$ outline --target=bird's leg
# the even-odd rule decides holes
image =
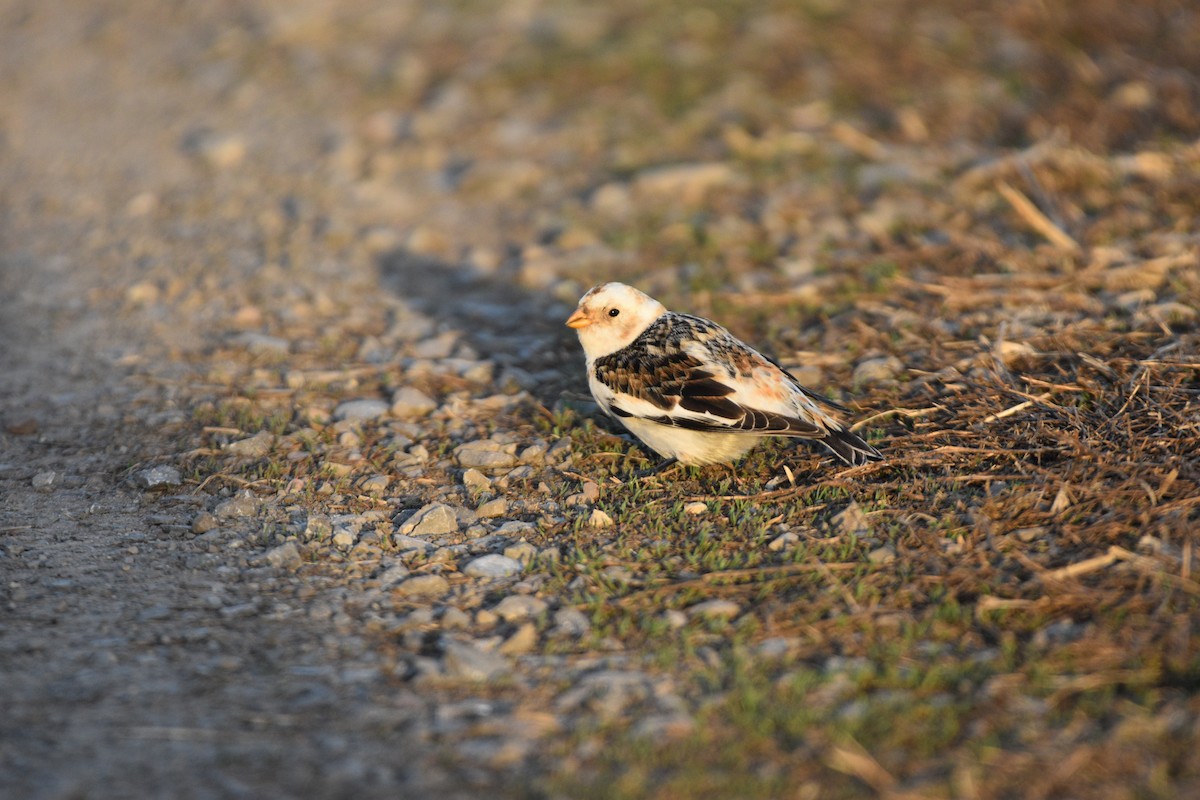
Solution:
[[[653,467],[633,473],[632,478],[639,479],[658,474],[678,463],[678,458],[672,457],[662,461]]]

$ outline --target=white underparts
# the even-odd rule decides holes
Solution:
[[[633,417],[620,418],[621,423],[647,446],[665,458],[674,458],[686,465],[701,465],[733,462],[757,445],[762,437],[744,433],[726,433],[697,431],[674,427]]]

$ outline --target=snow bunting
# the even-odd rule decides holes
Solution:
[[[612,282],[597,286],[585,294],[566,324],[577,330],[587,363],[589,387],[597,403],[645,444],[666,459],[662,466],[678,461],[688,465],[730,463],[745,454],[766,436],[794,437],[820,442],[846,464],[857,465],[883,458],[877,450],[841,424],[829,411],[845,408],[803,387],[792,375],[712,321],[667,310],[660,302],[625,284]]]

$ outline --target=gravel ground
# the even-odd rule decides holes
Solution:
[[[886,147],[805,94],[776,120],[767,91],[748,78],[703,94],[701,66],[675,87],[650,57],[632,77],[598,45],[624,25],[584,6],[513,3],[499,10],[374,3],[11,3],[0,8],[0,573],[0,794],[22,797],[561,796],[559,778],[604,753],[594,732],[616,724],[635,741],[674,742],[704,727],[704,711],[736,689],[731,662],[774,659],[830,677],[813,696],[846,719],[871,716],[853,681],[871,665],[851,635],[834,647],[838,614],[875,611],[826,566],[774,561],[813,541],[843,568],[893,570],[919,548],[879,529],[840,484],[806,509],[755,508],[729,480],[697,497],[648,496],[620,481],[627,444],[588,422],[578,346],[561,322],[589,283],[612,274],[714,316],[732,291],[765,318],[782,297],[808,325],[762,323],[784,359],[815,387],[852,386],[883,409],[898,397],[940,414],[967,382],[1044,355],[1020,342],[1119,309],[1122,326],[1171,337],[1194,326],[1195,232],[1146,221],[1195,189],[1195,145],[1101,161],[1057,144],[1043,118],[987,80],[965,104],[951,79],[924,109],[958,134],[941,144],[912,105],[902,107]],[[1056,283],[1032,281],[1031,301],[991,301],[968,284],[950,323],[870,298],[827,326],[823,304],[852,302],[851,273],[904,289],[929,278],[925,257],[954,237],[952,256],[1004,274],[1014,252],[1037,256],[1010,274],[1051,273],[1080,246],[1037,210],[1013,213],[979,186],[1024,175],[979,129],[1050,142],[1025,154],[1071,192],[1106,181],[1161,205],[1103,231],[1076,305],[1047,311]],[[1166,72],[1119,84],[1112,113],[1076,133],[1101,150],[1150,126],[1194,137],[1196,94]],[[853,743],[787,735],[785,756],[754,767],[762,779],[786,781],[790,762],[827,764],[843,794],[908,788]],[[835,587],[811,590],[840,611],[790,624],[808,582],[759,595],[730,564]],[[622,639],[615,609],[630,598],[649,610],[628,624],[654,640],[680,631],[685,669]],[[630,521],[652,505],[710,549],[676,552]],[[571,102],[571,83],[524,77],[575,65],[550,58],[594,47],[587,102]],[[797,33],[782,15],[746,26],[735,56],[744,62]],[[972,530],[958,523],[958,540],[929,530],[937,590]],[[1013,730],[1041,729],[1044,702],[1012,702]],[[899,591],[888,631],[935,602]],[[1051,617],[1029,639],[1048,649],[1076,629]],[[976,762],[939,768],[960,788],[988,775]],[[680,17],[697,42],[719,28],[708,11]],[[693,595],[707,573],[730,579],[728,596]],[[804,452],[791,465],[812,484],[829,469]],[[1170,99],[1154,119],[1132,113],[1152,90]],[[928,36],[955,40],[949,16],[929,13]],[[1005,779],[1019,784],[1040,763],[1019,753]],[[785,494],[796,478],[790,468],[756,488]],[[593,615],[587,602],[616,587],[629,593]],[[1186,469],[1157,484],[1163,497],[1194,480]],[[608,72],[638,85],[629,97],[605,90]],[[853,328],[868,342],[851,353],[833,338]],[[913,363],[942,395],[903,382]],[[753,536],[721,542],[725,524],[754,526]],[[681,46],[671,58],[702,66],[704,53]],[[719,278],[676,254],[702,252]],[[1058,248],[1030,245],[1029,220]],[[1025,51],[1010,42],[995,57],[1019,63]],[[771,87],[793,90],[785,63]],[[876,246],[908,261],[872,261]],[[1084,761],[1044,785],[1046,797]],[[1081,72],[1114,68],[1077,59]]]

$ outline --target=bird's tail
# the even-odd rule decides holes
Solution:
[[[828,431],[828,435],[819,441],[829,449],[842,461],[848,465],[853,466],[863,465],[871,461],[880,461],[885,459],[882,454],[856,434],[847,429],[839,427],[835,428],[831,427]]]

